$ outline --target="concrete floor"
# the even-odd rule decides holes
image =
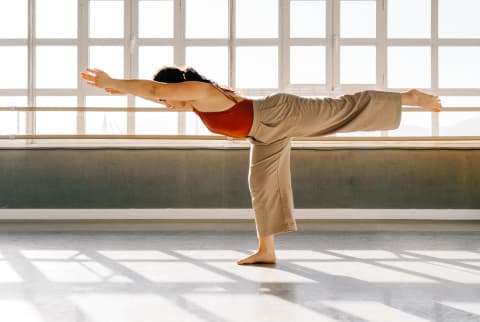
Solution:
[[[105,322],[212,321],[227,322],[264,321],[344,321],[367,322],[480,321],[480,232],[438,231],[343,231],[299,232],[277,236],[279,264],[267,266],[238,266],[233,262],[256,248],[256,234],[249,232],[174,232],[132,231],[128,232],[74,231],[70,232],[0,231],[0,321],[5,322]]]

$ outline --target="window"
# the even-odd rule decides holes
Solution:
[[[445,108],[440,114],[409,107],[404,109],[401,127],[394,131],[351,133],[337,136],[384,137],[480,136],[476,125],[480,119],[480,68],[480,21],[477,17],[480,7],[478,0],[149,0],[18,0],[0,2],[0,69],[5,77],[0,77],[0,135],[192,135],[212,135],[193,113],[160,112],[158,104],[128,95],[111,95],[81,83],[78,74],[86,66],[101,68],[114,77],[151,79],[159,67],[172,64],[192,66],[202,74],[218,83],[240,89],[246,96],[257,97],[280,91],[307,96],[334,96],[370,89],[397,91],[418,88],[441,95]],[[34,106],[48,110],[31,111],[15,110],[10,106]],[[143,109],[134,113],[131,108]]]

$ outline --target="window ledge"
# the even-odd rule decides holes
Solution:
[[[223,137],[203,137],[194,139],[188,138],[174,137],[169,139],[45,139],[23,140],[18,139],[10,140],[0,140],[0,149],[55,149],[59,148],[88,149],[120,148],[131,149],[150,149],[154,148],[169,149],[248,149],[250,145],[247,140],[234,140]],[[379,138],[341,137],[324,137],[322,138],[293,140],[291,148],[306,149],[379,149],[383,148],[402,149],[430,149],[434,148],[461,149],[480,149],[480,137],[385,137]]]

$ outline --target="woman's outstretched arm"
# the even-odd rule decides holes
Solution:
[[[116,79],[112,78],[102,70],[86,68],[81,74],[82,79],[86,80],[87,84],[108,90],[106,91],[111,93],[119,92],[127,94],[131,94],[137,96],[156,101],[163,100],[169,100],[188,101],[201,99],[207,95],[210,85],[205,83],[192,81],[188,81],[180,83],[162,83],[150,80],[132,79],[133,80]]]

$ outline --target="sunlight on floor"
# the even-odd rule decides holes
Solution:
[[[46,233],[43,241],[24,233],[9,245],[10,236],[6,236],[0,244],[0,322],[152,322],[156,321],[181,322],[242,322],[246,321],[279,322],[304,321],[345,322],[424,322],[428,321],[455,322],[471,322],[480,320],[480,304],[478,287],[480,283],[480,250],[467,247],[478,243],[477,234],[464,235],[462,243],[440,237],[442,245],[464,245],[461,249],[435,247],[427,241],[424,248],[403,247],[394,243],[383,247],[387,233],[377,241],[370,240],[362,245],[357,235],[350,233],[339,236],[332,234],[324,237],[312,247],[312,241],[318,235],[296,234],[287,243],[293,248],[278,246],[277,265],[262,265],[242,266],[236,264],[236,260],[252,252],[251,248],[237,248],[245,236],[240,234],[231,236],[190,233],[185,236],[146,234],[141,239],[129,238],[129,234],[79,234],[73,239],[69,232],[62,237]],[[408,244],[416,243],[415,234],[407,235],[411,240]],[[192,240],[199,241],[199,247],[192,247]],[[26,238],[26,244],[22,246],[21,238]]]
[[[69,298],[78,308],[82,310],[90,322],[104,322],[108,321],[121,322],[128,322],[132,321],[143,322],[174,321],[193,322],[209,322],[186,311],[173,303],[166,298],[156,295],[138,294],[133,296],[130,294],[119,294],[111,293],[102,295],[94,294],[71,295]],[[113,304],[115,309],[111,309]]]
[[[466,312],[474,314],[479,316],[479,321],[480,319],[480,300],[476,302],[459,302],[441,301],[440,303],[447,306]]]
[[[191,263],[179,262],[128,262],[122,261],[118,263],[131,271],[152,282],[159,283],[212,283],[235,282],[231,279]]]
[[[259,321],[287,321],[332,322],[337,320],[332,319],[327,316],[306,308],[300,305],[287,301],[275,296],[267,294],[247,295],[227,295],[185,294],[183,297],[189,301],[219,317],[225,321],[232,322]]]
[[[32,261],[32,264],[49,280],[53,282],[66,283],[93,283],[97,282],[124,283],[132,283],[133,281],[125,276],[119,275],[104,265],[99,263],[90,261],[74,262],[70,262],[50,261],[46,262]]]
[[[428,276],[438,280],[450,281],[459,283],[480,284],[480,275],[478,271],[470,268],[458,265],[455,265],[443,262],[407,262],[403,261],[389,262],[379,261],[380,264],[386,265],[391,267],[416,273],[424,276]]]
[[[42,318],[41,314],[36,307],[34,303],[26,300],[7,300],[1,299],[0,304],[1,320],[7,322],[49,322]]]
[[[232,250],[214,249],[209,250],[175,250],[174,252],[184,257],[192,259],[201,260],[236,260],[245,256],[247,254],[237,251]]]
[[[428,322],[431,320],[421,318],[384,304],[380,302],[368,301],[322,301],[323,304],[352,315],[371,322],[412,322]]]
[[[98,253],[112,260],[178,260],[178,258],[160,251],[154,250],[99,250]]]
[[[0,283],[18,283],[23,282],[23,280],[21,276],[17,273],[10,263],[0,260]]]
[[[480,253],[469,251],[453,250],[455,251],[449,250],[427,250],[429,251],[423,250],[406,250],[403,252],[416,254],[418,255],[422,255],[423,258],[427,258],[432,257],[430,258],[447,259],[480,259]]]
[[[217,268],[246,280],[259,283],[316,283],[316,281],[281,269],[279,268],[273,269],[267,266],[264,267],[260,266],[241,266],[231,262],[207,262],[208,265]]]
[[[341,262],[294,262],[294,264],[319,272],[330,275],[360,280],[362,281],[376,283],[436,283],[435,280],[396,270],[383,267],[374,263],[368,263],[349,261],[343,261]]]
[[[394,259],[405,258],[405,257],[395,253],[383,250],[328,250],[328,252],[336,253],[342,255],[342,257],[348,257],[360,259]]]

